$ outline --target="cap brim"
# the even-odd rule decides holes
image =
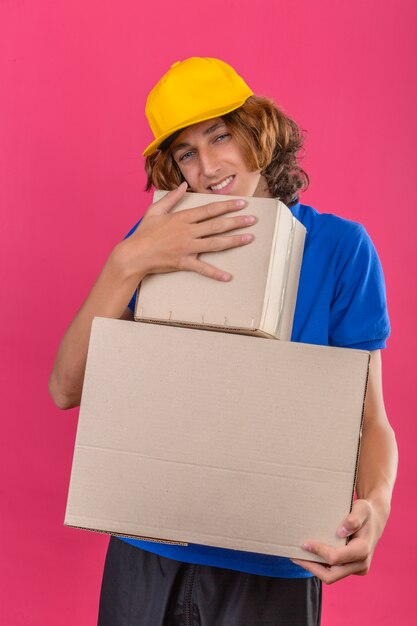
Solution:
[[[171,129],[156,139],[150,144],[148,146],[142,154],[144,157],[149,156],[155,152],[162,143],[166,139],[175,132],[176,132],[189,126],[200,122],[215,118],[228,113],[242,106],[247,99],[254,93],[249,89],[250,93],[246,97],[233,104],[223,108],[217,109],[205,115],[197,116],[191,119],[183,121],[181,124]]]

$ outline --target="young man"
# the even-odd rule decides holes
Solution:
[[[307,233],[292,336],[293,341],[367,349],[372,351],[357,486],[357,498],[351,512],[334,532],[351,539],[347,546],[336,550],[307,537],[303,548],[323,557],[329,565],[195,545],[185,547],[111,537],[103,579],[99,618],[100,626],[183,624],[226,626],[264,625],[306,626],[321,623],[321,581],[330,583],[352,574],[367,574],[375,547],[388,518],[397,462],[396,442],[384,409],[380,353],[389,334],[383,277],[377,254],[363,226],[328,214],[321,214],[298,201],[299,190],[306,186],[307,176],[295,161],[303,140],[296,124],[275,107],[272,101],[256,96],[230,66],[216,59],[191,58],[173,65],[148,96],[147,114],[155,139],[145,151],[148,185],[171,190],[162,200],[152,205],[124,241],[116,245],[91,291],[61,342],[50,380],[50,393],[59,407],[67,408],[79,405],[92,317],[97,316],[132,319],[135,287],[149,273],[185,270],[198,272],[214,280],[230,281],[228,272],[200,260],[198,254],[251,243],[250,227],[255,218],[227,215],[241,207],[239,196],[280,197],[307,229]],[[213,194],[212,204],[173,214],[171,210],[187,190]],[[228,231],[247,227],[246,234],[228,235]],[[219,201],[222,194],[237,196],[236,201]]]

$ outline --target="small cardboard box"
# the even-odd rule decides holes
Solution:
[[[138,288],[134,318],[139,321],[191,327],[208,328],[214,330],[267,337],[289,341],[291,337],[306,231],[305,226],[293,216],[289,208],[275,198],[244,197],[248,204],[244,209],[226,214],[226,218],[245,215],[254,215],[258,221],[248,229],[239,229],[227,232],[222,235],[251,233],[255,239],[248,245],[225,250],[199,254],[199,259],[232,274],[233,278],[230,282],[212,280],[195,272],[185,271],[150,274],[144,277]],[[220,198],[213,195],[187,192],[181,199],[172,212],[178,212],[206,205]],[[168,192],[155,190],[154,201],[161,199]],[[235,196],[220,196],[222,200],[236,200]]]
[[[95,317],[91,334],[65,521],[66,525],[115,534],[178,542],[189,542],[262,553],[319,560],[299,547],[308,539],[317,539],[337,547],[346,543],[335,535],[339,523],[350,510],[354,488],[370,352],[289,342],[196,329],[170,327]]]

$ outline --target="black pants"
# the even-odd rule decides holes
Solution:
[[[98,626],[319,626],[321,611],[321,582],[318,578],[284,579],[253,575],[215,567],[187,564],[165,558],[137,548],[111,536],[106,559],[101,590]]]

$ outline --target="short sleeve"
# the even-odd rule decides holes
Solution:
[[[390,333],[390,323],[387,309],[385,281],[381,264],[372,240],[362,225],[354,223],[341,239],[338,248],[339,256],[335,266],[335,286],[333,298],[330,309],[329,332],[329,345],[343,347],[349,347],[370,350],[386,348],[386,341]]]
[[[135,290],[129,303],[128,304],[128,308],[134,313],[136,301],[136,298],[137,290]],[[125,236],[123,239],[126,239],[132,235],[135,231],[139,225],[141,221],[141,218]]]

